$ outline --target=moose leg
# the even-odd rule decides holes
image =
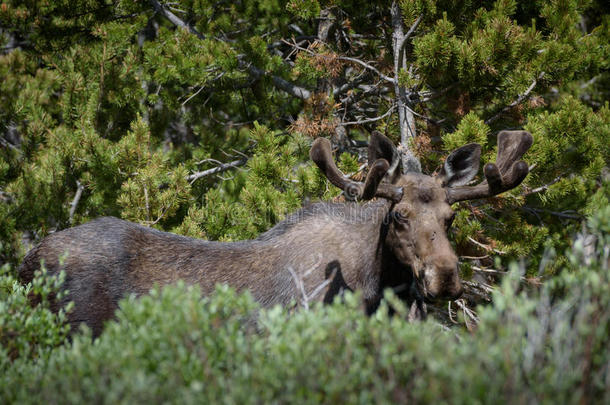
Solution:
[[[346,291],[353,291],[346,283],[342,273],[340,264],[338,261],[334,260],[327,265],[325,271],[325,276],[326,280],[330,280],[330,283],[326,292],[323,299],[323,303],[332,303],[335,296],[341,295]]]

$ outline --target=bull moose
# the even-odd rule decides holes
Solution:
[[[239,291],[248,290],[262,306],[286,305],[305,296],[314,301],[330,301],[343,290],[361,290],[365,309],[370,312],[378,306],[384,288],[404,284],[411,303],[421,311],[425,299],[457,299],[463,290],[458,271],[458,260],[445,233],[455,217],[451,205],[455,202],[492,196],[518,186],[528,174],[528,165],[520,159],[534,141],[526,131],[503,131],[498,134],[497,163],[488,163],[483,170],[485,179],[477,185],[468,185],[478,173],[481,148],[479,144],[469,144],[455,150],[446,159],[442,169],[435,177],[413,172],[401,173],[398,152],[390,140],[378,132],[372,133],[368,148],[369,171],[364,183],[352,181],[342,174],[333,161],[330,142],[323,138],[315,139],[309,155],[332,184],[344,190],[348,203],[319,202],[302,209],[253,240],[226,243],[194,239],[156,230],[112,217],[99,218],[85,224],[51,234],[27,254],[19,270],[20,278],[26,282],[31,281],[42,260],[51,274],[66,270],[65,287],[70,293],[53,305],[55,310],[69,301],[74,301],[74,309],[67,315],[72,328],[83,322],[98,336],[105,321],[112,318],[120,299],[130,294],[143,295],[155,285],[166,285],[180,280],[200,286],[204,294],[212,293],[216,283],[226,283]]]

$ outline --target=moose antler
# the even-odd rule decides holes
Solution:
[[[479,184],[474,186],[462,186],[447,188],[448,201],[452,203],[460,201],[488,197],[493,196],[514,188],[518,186],[528,174],[529,170],[527,163],[519,159],[531,146],[533,142],[533,137],[528,131],[501,131],[498,135],[498,150],[496,163],[489,163],[485,165],[484,170],[485,180]]]
[[[353,181],[345,177],[337,167],[332,158],[331,147],[330,140],[323,138],[317,138],[314,142],[310,151],[310,157],[316,164],[329,180],[332,184],[342,189],[347,199],[354,200],[368,200],[376,196],[386,198],[396,202],[400,201],[402,197],[402,189],[388,184],[380,184],[382,179],[390,167],[389,162],[385,159],[376,159],[371,166],[368,174],[364,183]]]

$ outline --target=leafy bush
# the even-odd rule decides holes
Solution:
[[[406,311],[391,293],[386,296],[398,312],[390,317],[387,304],[369,318],[361,312],[357,295],[347,295],[342,302],[295,312],[284,309],[258,310],[250,295],[238,295],[226,287],[218,287],[215,296],[202,298],[198,289],[180,284],[138,299],[132,297],[122,302],[117,322],[110,322],[101,337],[93,342],[89,334],[76,335],[72,343],[54,349],[50,356],[33,361],[28,357],[18,357],[4,375],[0,395],[11,402],[30,403],[45,401],[68,403],[170,402],[175,403],[384,403],[413,401],[419,403],[608,403],[609,360],[610,296],[609,248],[610,244],[610,206],[589,220],[589,233],[597,238],[595,254],[586,254],[578,241],[568,254],[569,266],[559,276],[535,290],[519,290],[523,267],[515,264],[495,294],[492,305],[480,309],[480,324],[474,333],[444,328],[432,321],[410,325],[403,320]]]
[[[55,297],[59,299],[66,292],[58,292],[65,278],[65,273],[61,273],[56,276],[49,276],[44,269],[36,274],[31,283],[23,285],[13,275],[9,266],[5,265],[0,270],[0,373],[10,367],[11,359],[32,360],[44,358],[57,346],[63,343],[69,330],[68,326],[64,324],[66,320],[66,313],[70,310],[71,304],[55,313],[50,310],[50,300]],[[37,305],[31,306],[28,300],[32,296],[36,296]]]

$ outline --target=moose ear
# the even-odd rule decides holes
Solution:
[[[369,165],[371,165],[378,159],[385,159],[390,163],[390,167],[385,177],[392,183],[400,176],[400,157],[397,150],[392,141],[378,131],[373,131],[370,138],[368,149],[368,155]]]
[[[368,149],[369,159],[372,162],[380,158],[386,159],[388,162],[392,162],[398,154],[395,147],[390,139],[389,139],[378,131],[373,131],[370,138],[369,145]]]
[[[455,150],[447,157],[440,175],[443,180],[443,185],[446,187],[451,187],[465,185],[475,177],[479,169],[481,150],[481,145],[473,143],[461,147]]]

